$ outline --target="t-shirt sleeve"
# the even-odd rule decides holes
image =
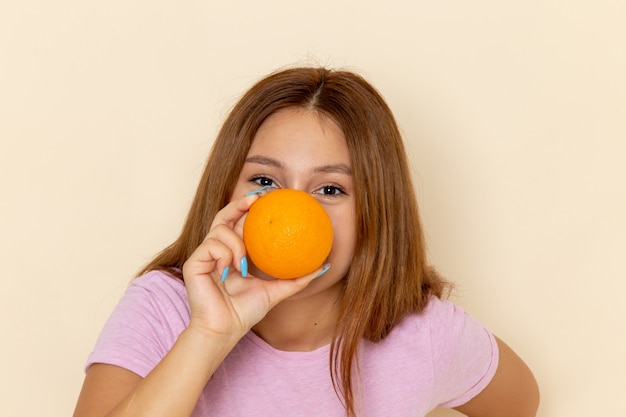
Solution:
[[[469,401],[484,389],[492,379],[496,371],[498,363],[498,349],[494,336],[481,324],[461,308],[453,303],[432,298],[427,307],[429,311],[431,339],[433,358],[433,400],[436,405],[447,408],[457,407]]]
[[[95,363],[103,363],[122,367],[144,377],[155,367],[171,348],[179,335],[189,323],[189,310],[184,286],[181,281],[161,272],[151,272],[132,281],[107,321],[97,341],[94,349],[88,357],[85,369]]]

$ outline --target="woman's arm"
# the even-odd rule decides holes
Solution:
[[[177,341],[169,352],[155,368],[144,379],[130,371],[113,365],[95,364],[88,369],[81,393],[73,417],[132,416],[189,416],[193,410],[204,387],[214,372],[239,338],[224,341],[218,337],[210,337],[189,328],[182,332]]]
[[[499,350],[499,362],[497,370],[491,382],[481,393],[465,404],[454,409],[470,417],[535,417],[539,403],[539,392],[537,383],[531,371],[523,361],[512,349],[499,339],[496,338]]]

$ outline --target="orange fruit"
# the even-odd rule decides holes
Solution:
[[[250,208],[243,225],[243,238],[247,253],[253,264],[263,272],[273,277],[281,279],[292,279],[311,273],[321,266],[330,253],[333,239],[333,231],[331,221],[322,205],[313,197],[305,192],[292,189],[278,189],[261,196]]]

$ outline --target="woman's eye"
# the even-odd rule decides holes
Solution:
[[[337,196],[341,194],[344,194],[344,191],[340,188],[335,186],[329,185],[323,187],[318,190],[318,193],[327,196]]]
[[[256,178],[252,178],[252,181],[263,187],[264,186],[276,187],[276,183],[272,180],[270,178],[264,177],[254,177]]]

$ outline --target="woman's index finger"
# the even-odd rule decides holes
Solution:
[[[241,198],[230,202],[221,210],[216,215],[211,225],[211,229],[218,225],[223,224],[232,228],[248,211],[251,205],[258,199],[259,195],[257,194],[251,194]]]

